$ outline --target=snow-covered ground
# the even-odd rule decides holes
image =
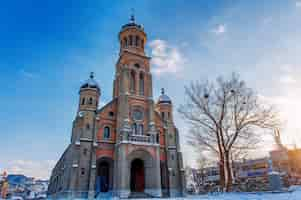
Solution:
[[[297,192],[277,193],[256,193],[252,194],[248,193],[237,193],[225,194],[213,195],[209,195],[193,196],[187,197],[184,199],[188,199],[213,200],[301,200],[301,191],[295,191]],[[177,198],[180,199],[182,198]]]
[[[236,193],[220,194],[200,195],[191,195],[184,198],[167,198],[170,200],[192,200],[196,199],[201,200],[301,200],[301,187],[299,186],[297,187],[292,187],[290,188],[290,192],[276,193],[263,192],[259,193]]]
[[[301,200],[301,191],[297,191],[299,192],[278,193],[259,193],[255,194],[237,193],[226,194],[210,195],[197,195],[185,197],[173,198],[166,198],[166,200],[198,200],[247,200]],[[152,198],[151,200],[157,200],[153,198]],[[159,200],[159,199],[160,198],[156,199]]]

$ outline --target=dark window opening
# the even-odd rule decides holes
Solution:
[[[84,105],[85,103],[85,98],[83,98],[81,104]]]
[[[123,45],[125,48],[128,44],[127,43],[127,38],[122,39],[124,40],[123,44],[124,43]]]
[[[139,77],[139,93],[140,95],[144,95],[144,75],[141,73]]]
[[[139,36],[136,36],[135,41],[135,46],[137,46],[138,48],[140,41]]]
[[[113,117],[114,116],[114,112],[110,111],[109,114],[110,117]]]
[[[81,175],[85,175],[85,168],[81,168]]]
[[[139,129],[138,132],[139,135],[143,135],[144,129],[143,124],[140,124],[138,128]]]
[[[89,104],[92,105],[93,103],[93,99],[91,98],[89,98]]]
[[[164,121],[165,117],[165,113],[163,112],[161,112],[161,117]]]
[[[135,77],[136,75],[134,71],[131,71],[130,80],[130,89],[131,93],[134,93],[135,91],[136,85],[135,81]]]
[[[90,128],[90,124],[86,124],[86,129],[89,130]]]
[[[110,129],[107,125],[104,129],[104,137],[103,135],[104,139],[109,139],[110,137]]]
[[[131,34],[129,37],[129,45],[132,46],[133,44],[133,36]]]
[[[132,126],[132,132],[135,136],[137,133],[137,124],[135,122]]]
[[[86,149],[88,148],[84,148],[83,150],[83,154],[86,155],[87,155],[88,150]]]

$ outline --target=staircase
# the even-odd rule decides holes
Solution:
[[[128,197],[131,198],[145,198],[149,199],[150,198],[154,198],[152,196],[143,192],[131,192],[130,196]]]

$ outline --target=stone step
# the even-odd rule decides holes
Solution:
[[[131,192],[130,196],[128,197],[131,198],[152,198],[152,196],[143,192]]]

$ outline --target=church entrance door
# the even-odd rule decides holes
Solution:
[[[100,192],[108,192],[109,188],[109,164],[106,162],[104,161],[100,163],[98,167],[98,172],[96,190]]]
[[[142,160],[140,159],[136,159],[132,161],[131,166],[131,176],[130,183],[131,191],[134,192],[144,192],[145,184],[144,166],[144,164]]]

